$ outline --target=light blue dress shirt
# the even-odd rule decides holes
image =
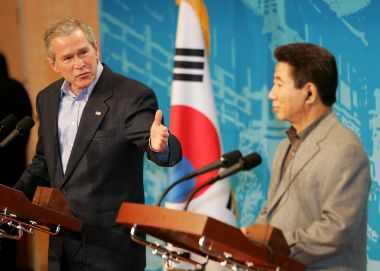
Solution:
[[[103,65],[98,61],[97,70],[97,74],[95,80],[86,88],[80,91],[79,95],[75,96],[71,89],[70,83],[65,80],[61,88],[60,103],[58,113],[58,132],[59,142],[63,172],[65,173],[67,165],[78,129],[83,110],[91,94],[93,89],[99,78],[103,70]]]

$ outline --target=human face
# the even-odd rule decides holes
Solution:
[[[302,128],[302,121],[304,113],[305,97],[302,93],[302,89],[296,88],[294,80],[291,71],[292,67],[287,63],[283,62],[279,62],[276,66],[274,74],[274,81],[273,86],[271,90],[268,95],[269,98],[272,102],[272,107],[274,112],[279,120],[285,120],[289,122],[298,130],[297,128]]]
[[[93,47],[87,39],[82,30],[78,29],[71,34],[54,38],[51,43],[51,48],[54,52],[55,58],[48,58],[48,61],[55,72],[60,73],[66,81],[70,83],[72,92],[77,95],[78,95],[80,91],[89,86],[96,78],[97,67],[97,63],[99,56],[97,44]]]

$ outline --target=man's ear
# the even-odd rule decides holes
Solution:
[[[47,61],[52,69],[57,73],[58,73],[60,72],[58,68],[57,67],[55,60],[49,57],[47,57]]]
[[[317,89],[314,83],[309,82],[307,83],[306,83],[303,90],[305,94],[306,97],[305,100],[306,103],[314,103],[318,94]]]
[[[95,40],[95,48],[94,48],[96,52],[96,55],[98,61],[99,59],[100,54],[99,51],[99,45],[97,40]]]

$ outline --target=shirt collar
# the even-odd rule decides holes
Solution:
[[[288,137],[291,143],[292,144],[298,140],[299,140],[303,141],[318,125],[319,123],[329,115],[333,112],[331,111],[329,111],[323,115],[300,132],[298,135],[294,127],[292,125],[286,132]]]
[[[103,70],[103,66],[100,61],[98,61],[96,77],[94,81],[86,88],[82,90],[78,96],[82,96],[87,95],[85,96],[90,97],[91,93],[92,93],[93,89],[97,82]],[[64,95],[68,95],[74,97],[75,97],[72,92],[71,89],[70,83],[67,81],[65,79],[61,87],[61,92],[60,97],[61,99]]]

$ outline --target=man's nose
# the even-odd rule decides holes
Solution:
[[[81,58],[77,57],[75,59],[74,66],[75,64],[75,68],[82,68],[86,65],[85,64],[83,60]]]
[[[274,85],[269,92],[268,94],[268,98],[271,100],[274,100]]]

